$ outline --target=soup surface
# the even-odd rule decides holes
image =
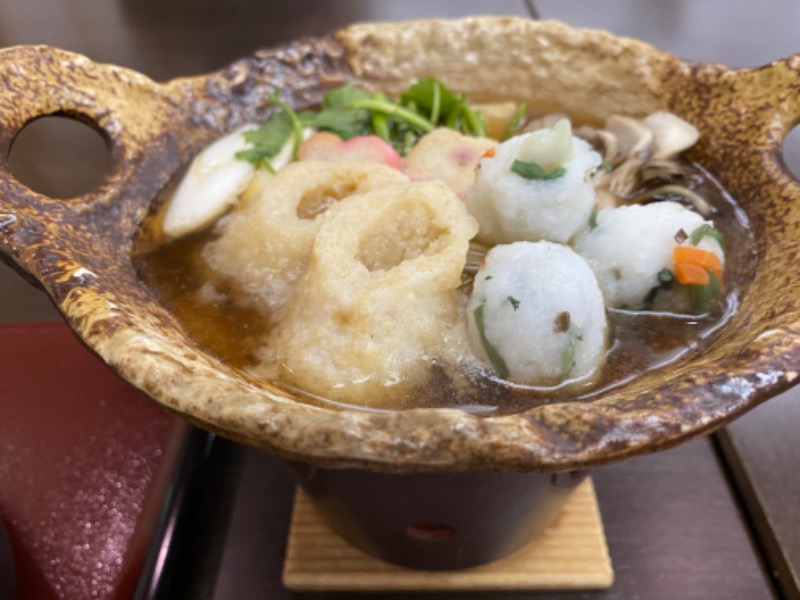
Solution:
[[[649,371],[662,368],[695,355],[712,343],[717,333],[733,315],[738,305],[742,282],[737,280],[735,276],[726,276],[722,298],[709,313],[702,316],[680,315],[609,309],[609,344],[606,364],[600,376],[592,380],[571,382],[548,388],[517,385],[501,380],[489,369],[465,368],[459,377],[453,377],[451,369],[432,360],[429,364],[430,377],[422,384],[395,398],[390,405],[380,406],[378,410],[400,410],[419,407],[454,407],[480,414],[499,414],[523,411],[544,403],[571,401],[588,401]],[[162,303],[174,313],[190,335],[209,351],[243,372],[251,372],[259,365],[258,353],[271,326],[262,312],[237,302],[219,283],[212,298],[202,292],[209,280],[209,269],[203,257],[203,248],[217,236],[213,229],[189,235],[167,244],[157,245],[151,242],[159,221],[155,212],[142,229],[135,263],[143,280],[156,292]],[[730,247],[754,247],[744,214],[719,183],[699,166],[686,163],[685,167],[696,182],[695,191],[713,207],[711,217]],[[300,390],[281,381],[278,370],[272,383],[295,390],[309,403],[336,406],[337,402]],[[472,286],[468,275],[462,287],[465,297]],[[166,188],[163,198],[153,204],[158,207],[172,191]]]

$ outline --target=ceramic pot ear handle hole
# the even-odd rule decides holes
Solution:
[[[694,74],[698,84],[698,94],[688,94],[688,102],[707,102],[707,109],[697,112],[704,115],[714,145],[707,149],[711,164],[717,161],[729,170],[735,168],[753,172],[754,184],[778,187],[800,200],[800,183],[788,170],[783,160],[783,144],[786,137],[800,122],[800,53],[758,68],[729,70],[721,75],[713,72],[722,68],[717,65],[698,65]],[[702,92],[707,73],[716,83]],[[735,139],[735,145],[730,142]]]
[[[783,160],[783,144],[786,137],[794,127],[800,125],[800,52],[752,72],[764,94],[762,101],[765,112],[763,125],[765,129],[767,146],[770,150],[766,158],[772,168],[781,171],[783,176],[793,181],[796,192],[800,195],[800,182],[787,170]]]
[[[96,206],[110,205],[134,177],[138,177],[147,146],[163,133],[168,124],[169,104],[160,85],[140,74],[123,68],[96,63],[83,56],[46,46],[17,46],[0,51],[0,211],[4,216],[0,222],[7,222],[14,215],[45,221],[59,216],[62,210],[86,212]],[[31,190],[17,181],[9,169],[8,156],[15,138],[28,123],[44,116],[63,116],[84,122],[98,130],[107,141],[111,155],[111,171],[102,185],[90,192],[69,200],[55,200]]]
[[[161,85],[136,72],[118,67],[96,63],[83,56],[46,46],[18,46],[0,50],[0,252],[11,258],[16,267],[49,289],[52,284],[36,256],[36,248],[65,249],[88,230],[114,230],[121,240],[130,238],[149,202],[182,158],[175,148],[170,128],[175,126],[177,109]],[[89,192],[70,199],[55,199],[32,190],[19,181],[10,170],[8,157],[15,138],[29,122],[45,116],[62,116],[77,119],[97,129],[106,140],[110,154],[110,170],[101,184]]]

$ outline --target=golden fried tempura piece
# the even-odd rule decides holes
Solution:
[[[364,194],[352,196],[330,208],[322,218],[306,274],[291,299],[262,357],[275,368],[281,368],[281,378],[303,389],[336,400],[365,405],[380,405],[397,399],[423,381],[442,341],[452,334],[464,336],[459,314],[457,291],[470,239],[477,232],[477,224],[454,193],[441,181],[379,187]]]
[[[284,303],[296,280],[305,270],[322,214],[333,204],[351,195],[361,193],[387,185],[408,182],[407,178],[396,170],[386,166],[366,163],[333,163],[317,161],[304,161],[291,164],[280,170],[266,186],[260,196],[250,199],[244,207],[222,220],[217,227],[220,237],[206,246],[202,255],[214,274],[234,283],[239,301],[274,310]]]

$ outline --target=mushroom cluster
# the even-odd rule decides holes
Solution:
[[[695,127],[672,113],[660,111],[641,119],[618,115],[609,117],[602,128],[585,125],[576,128],[575,134],[589,142],[604,158],[604,168],[596,171],[592,177],[597,196],[597,208],[611,208],[626,204],[645,204],[654,199],[671,199],[683,201],[705,216],[709,216],[711,212],[710,204],[694,191],[695,181],[689,170],[675,159],[698,141],[699,133]],[[524,132],[551,126],[565,115],[553,113],[535,119],[526,124]]]

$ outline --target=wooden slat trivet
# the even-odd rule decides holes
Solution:
[[[351,546],[328,528],[316,513],[309,499],[299,490],[296,495],[283,574],[284,584],[292,590],[522,590],[557,589],[597,589],[609,587],[613,581],[613,573],[600,514],[591,480],[587,479],[576,488],[556,522],[530,544],[506,558],[487,565],[459,571],[419,571],[393,565],[367,555]]]

